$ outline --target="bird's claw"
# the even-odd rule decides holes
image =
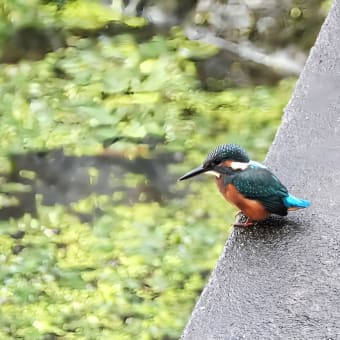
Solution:
[[[236,227],[249,227],[254,225],[254,222],[251,220],[244,214],[240,211],[235,215],[235,217],[236,219],[234,224],[231,226]]]
[[[235,215],[234,214],[235,219],[240,217],[245,216],[240,209],[239,211],[237,211]]]

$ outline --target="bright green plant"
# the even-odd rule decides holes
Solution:
[[[103,141],[124,136],[124,140],[114,144],[110,149],[123,152],[128,156],[150,157],[163,152],[183,152],[186,160],[170,169],[174,184],[168,189],[175,195],[161,204],[140,202],[130,205],[118,204],[116,192],[112,196],[92,195],[68,207],[45,207],[37,197],[38,215],[34,217],[27,214],[18,220],[2,221],[0,227],[0,290],[1,301],[0,338],[51,339],[58,337],[69,339],[176,339],[183,328],[227,237],[233,213],[218,194],[212,182],[195,181],[177,184],[175,178],[203,161],[206,152],[219,143],[238,142],[248,148],[254,159],[262,160],[279,123],[283,107],[287,101],[293,81],[284,81],[273,88],[233,89],[212,93],[201,90],[192,56],[206,58],[216,52],[214,48],[187,41],[176,29],[169,37],[157,36],[139,43],[131,34],[120,34],[115,36],[81,37],[72,32],[72,28],[96,28],[115,19],[135,24],[134,19],[126,19],[98,4],[81,1],[67,2],[59,11],[53,2],[43,6],[38,0],[29,2],[30,8],[26,9],[26,2],[5,2],[3,15],[19,17],[27,10],[26,22],[33,24],[36,17],[40,25],[64,27],[67,45],[34,62],[23,60],[15,64],[0,67],[0,142],[1,172],[10,170],[8,154],[63,148],[69,155],[99,154],[104,151]],[[143,153],[134,141],[155,135],[161,141],[152,152],[145,146]],[[5,20],[0,35],[20,27],[21,20]],[[126,186],[134,186],[145,179],[127,173]],[[85,213],[93,216],[90,222],[82,222],[76,213]],[[96,169],[89,169],[89,180],[95,181],[98,174]],[[34,174],[27,171],[21,175],[34,179]],[[39,16],[47,9],[51,16]]]

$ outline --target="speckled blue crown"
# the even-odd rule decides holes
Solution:
[[[250,160],[248,155],[244,149],[240,146],[236,144],[223,144],[218,146],[209,153],[205,160],[204,164],[211,164],[213,163],[217,165],[218,164],[226,160],[230,160],[238,162],[249,162]]]

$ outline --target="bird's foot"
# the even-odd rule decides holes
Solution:
[[[240,217],[245,216],[241,210],[237,211],[239,212],[236,212],[235,216],[234,214],[235,219],[238,218],[242,218]]]
[[[235,224],[234,222],[233,227],[249,227],[254,225],[254,222],[248,217],[240,211],[234,216],[236,217]]]

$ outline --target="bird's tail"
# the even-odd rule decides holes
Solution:
[[[297,198],[292,195],[289,195],[283,198],[284,205],[289,209],[287,210],[293,210],[305,208],[309,207],[311,203],[307,200]]]

